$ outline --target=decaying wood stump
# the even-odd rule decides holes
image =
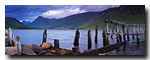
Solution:
[[[74,41],[73,45],[74,43],[74,46],[78,46],[79,44],[79,39],[80,33],[78,28],[75,34],[75,37]]]
[[[47,36],[47,30],[45,29],[43,33],[43,40],[42,45],[44,41],[45,42],[46,42]]]

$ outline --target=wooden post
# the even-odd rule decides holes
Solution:
[[[105,30],[107,34],[107,24],[106,19],[104,25],[105,23]]]
[[[121,41],[122,43],[122,38],[121,34],[119,34],[120,43]],[[118,32],[120,33],[120,31]]]
[[[74,46],[78,46],[79,45],[79,41],[78,43],[80,34],[78,27],[77,30],[75,34],[74,44],[73,42]]]
[[[127,28],[127,40],[130,41],[129,36],[128,26]]]
[[[9,27],[8,34],[9,34],[8,37],[9,41],[8,44],[9,46],[13,46],[13,41],[12,43],[13,39],[13,35],[11,29],[11,27]]]
[[[105,34],[106,36],[106,45],[109,45],[109,35]]]
[[[139,25],[137,25],[137,44],[139,44]]]
[[[92,44],[91,43],[91,33],[90,35],[91,31],[89,29],[88,32],[88,49],[91,49]]]
[[[102,35],[103,33],[103,46],[105,46],[109,45],[109,37],[106,33],[104,29]]]
[[[46,43],[47,35],[47,30],[45,29],[43,33],[43,40],[42,45],[45,41]]]
[[[103,46],[106,46],[106,34],[104,29],[102,34],[103,38]]]
[[[131,33],[134,34],[135,30],[135,26],[133,24],[132,26],[133,31],[132,29],[133,32]],[[135,39],[134,35],[132,35],[133,37],[131,38]]]
[[[124,32],[125,33],[125,25],[122,25],[123,30],[123,34]],[[124,41],[126,42],[125,34],[124,34],[123,35]]]
[[[96,25],[95,34],[95,43],[97,43],[97,37],[98,29],[98,25]]]
[[[54,39],[54,48],[60,49],[59,48],[59,40],[58,39]]]
[[[137,33],[137,44],[139,44],[139,35]]]
[[[115,24],[114,24],[113,28],[112,33],[114,32]],[[113,33],[111,36],[112,39],[113,35]]]
[[[118,35],[119,31],[118,33],[118,27],[116,23],[116,33],[117,31],[116,38],[117,42],[119,42],[119,38]]]
[[[15,39],[16,43],[15,41],[15,44],[17,47],[18,54],[16,55],[21,55],[21,43],[20,36],[16,36]]]

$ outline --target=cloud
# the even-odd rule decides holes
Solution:
[[[117,7],[120,5],[5,5],[5,17],[12,17],[17,19],[20,20],[32,21],[36,19],[38,16],[42,16],[48,18],[55,18],[59,19],[57,18],[61,18],[71,15],[81,13],[92,11],[96,12],[98,11],[102,11],[109,8],[113,7]]]
[[[42,14],[40,15],[47,18],[57,18],[57,19],[65,17],[71,15],[81,13],[87,12],[83,10],[81,10],[78,8],[69,8],[71,9],[67,9],[57,10],[50,10],[46,12],[45,12]]]
[[[86,11],[92,11],[96,12],[105,10],[109,8],[115,7],[119,7],[121,5],[83,5],[79,8]]]

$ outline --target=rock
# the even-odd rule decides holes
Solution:
[[[60,55],[65,55],[67,52],[64,50],[60,50]]]
[[[43,55],[48,53],[48,52],[44,50],[40,52],[39,51],[38,55]]]
[[[52,53],[56,54],[56,51],[55,50],[51,50],[51,54]]]
[[[79,53],[79,46],[74,46],[72,49],[73,52],[78,53]]]
[[[52,48],[52,44],[47,42],[44,42],[42,46],[43,49],[47,49]]]
[[[17,47],[5,47],[5,55],[14,55],[18,53],[17,51]]]
[[[37,55],[31,48],[27,46],[23,46],[22,48],[21,46],[21,53],[27,55]]]
[[[26,46],[26,44],[21,44],[21,47]]]
[[[49,53],[52,51],[48,49],[46,51]]]
[[[49,54],[43,54],[46,55],[55,55],[51,53],[47,53]]]
[[[39,46],[38,46],[35,44],[29,44],[31,45],[27,45],[36,53],[40,53],[39,52],[43,51],[43,48]]]

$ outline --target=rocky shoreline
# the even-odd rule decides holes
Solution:
[[[24,45],[26,44],[22,45],[21,50],[22,54],[21,52],[21,55],[76,55],[76,53],[75,53],[71,50],[60,48],[53,48],[55,47],[51,45],[53,44],[46,42],[44,42],[43,44],[44,45],[38,46],[35,44],[29,44],[28,46]]]
[[[35,44],[29,44],[27,47],[26,44],[21,44],[20,36],[16,36],[14,40],[14,37],[11,31],[11,28],[9,28],[8,33],[5,29],[5,55],[76,55],[76,52],[74,52],[71,50],[60,48],[59,47],[59,40],[55,39],[54,42],[54,47],[52,44],[45,41],[42,43],[43,44],[39,46]],[[79,51],[78,53],[80,53]]]

